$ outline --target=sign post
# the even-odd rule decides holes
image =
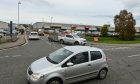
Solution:
[[[13,27],[13,23],[14,22],[10,21],[10,36],[12,41],[12,35]]]

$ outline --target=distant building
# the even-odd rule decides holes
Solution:
[[[85,30],[85,27],[89,27],[89,30],[93,31],[97,31],[97,27],[93,25],[85,25],[75,24],[71,24],[59,23],[55,23],[41,22],[37,22],[33,24],[33,28],[38,29],[42,28],[45,29],[52,29],[50,28],[54,27],[58,28],[56,27],[63,29],[68,29],[69,30],[73,27],[75,27],[77,31],[78,30]]]
[[[10,23],[0,21],[0,29],[9,30],[10,29],[9,24]],[[14,30],[17,26],[17,24],[13,23],[13,28]]]
[[[0,29],[8,29],[9,28],[8,23],[0,21]]]
[[[115,27],[109,27],[108,31],[109,29],[109,32],[115,32]],[[135,27],[136,31],[136,33],[140,33],[140,27]]]

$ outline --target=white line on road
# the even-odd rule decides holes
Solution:
[[[14,57],[19,57],[23,55],[14,55],[16,56],[11,56]]]
[[[110,61],[113,60],[109,58],[106,60]]]
[[[127,56],[130,58],[132,57],[136,57],[140,56],[140,54],[138,54],[136,55]]]
[[[10,56],[4,56],[6,58]]]

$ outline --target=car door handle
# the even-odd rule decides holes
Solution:
[[[91,66],[91,64],[88,64],[88,66]]]

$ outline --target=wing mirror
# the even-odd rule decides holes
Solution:
[[[67,64],[68,67],[75,65],[73,63],[69,62]]]

